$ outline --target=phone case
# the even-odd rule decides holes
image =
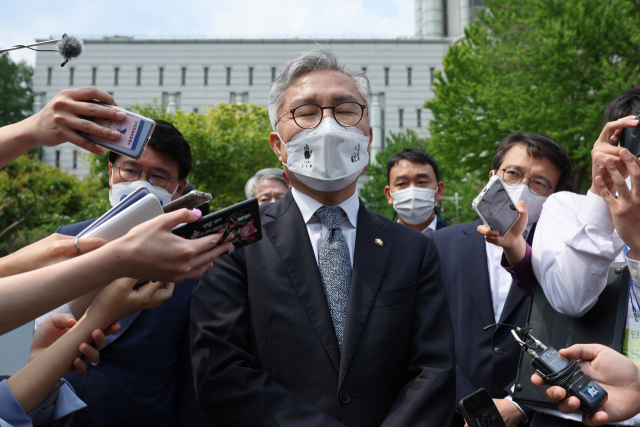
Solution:
[[[80,133],[90,141],[104,148],[122,155],[136,160],[141,158],[146,148],[155,127],[155,122],[151,119],[115,106],[105,104],[91,100],[92,101],[85,101],[109,108],[116,108],[126,113],[126,118],[122,121],[116,121],[102,117],[84,116],[80,116],[80,118],[91,121],[101,126],[120,132],[122,135],[118,141],[116,141],[87,133]]]
[[[498,175],[494,175],[476,198],[472,201],[472,206],[486,225],[492,230],[498,231],[500,236],[504,236],[513,225],[519,216],[515,204],[509,195],[504,186],[501,179]]]
[[[183,208],[190,209],[196,208],[204,204],[209,203],[212,199],[212,194],[202,192],[194,190],[185,195],[180,198],[175,200],[163,207],[164,212],[167,213]]]
[[[630,153],[637,157],[640,156],[640,125],[632,128],[625,128],[620,136],[620,147],[628,149]],[[635,118],[635,120],[640,120],[640,115]]]
[[[486,389],[482,388],[459,401],[458,409],[463,416],[469,427],[507,427],[491,396]]]
[[[92,230],[129,207],[147,195],[150,194],[147,188],[143,187],[139,187],[104,214],[79,233],[76,237],[80,238],[82,237],[86,237],[85,234]]]
[[[173,233],[187,239],[196,239],[209,235],[219,233],[224,233],[219,243],[220,244],[225,241],[229,236],[233,236],[231,241],[236,249],[261,240],[262,235],[259,206],[256,197],[232,206],[206,216],[193,223],[185,224],[177,227],[172,230]]]

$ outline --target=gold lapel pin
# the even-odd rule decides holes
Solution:
[[[383,245],[383,241],[380,239],[375,239],[375,241],[374,241],[377,246],[382,247]]]

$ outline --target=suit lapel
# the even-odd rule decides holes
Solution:
[[[325,293],[313,249],[310,242],[306,225],[290,191],[285,197],[272,205],[265,211],[265,215],[270,216],[275,220],[263,223],[263,228],[281,259],[284,267],[309,318],[316,332],[335,368],[338,372],[340,363],[340,352]]]
[[[354,252],[354,262],[350,288],[348,306],[343,341],[343,348],[339,373],[339,384],[341,384],[348,369],[369,313],[382,280],[392,249],[394,241],[394,237],[383,230],[384,223],[365,207],[361,200],[360,203]],[[375,243],[375,239],[380,239],[384,244],[378,247]]]
[[[477,226],[483,223],[478,221],[473,223],[469,223],[463,231],[466,236],[457,241],[458,251],[460,256],[459,263],[462,267],[464,271],[469,292],[473,297],[484,324],[487,325],[495,323],[495,316],[494,316],[486,251],[485,240],[483,236],[477,232]]]
[[[501,323],[504,322],[517,307],[524,298],[525,298],[526,294],[516,286],[514,282],[512,282],[510,289],[501,314],[499,322]]]

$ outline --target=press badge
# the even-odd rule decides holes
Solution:
[[[629,358],[635,363],[640,361],[640,329],[626,328],[622,348],[622,354]]]

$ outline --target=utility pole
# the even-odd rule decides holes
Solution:
[[[460,197],[459,196],[457,192],[456,192],[454,197],[443,197],[443,200],[453,200],[455,204],[456,214],[456,224],[460,223],[459,222],[459,201],[463,199]]]

